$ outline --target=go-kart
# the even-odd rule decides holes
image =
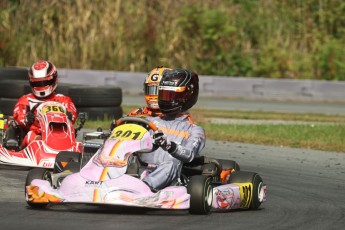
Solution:
[[[29,167],[54,168],[55,159],[58,153],[62,151],[75,152],[82,153],[83,143],[76,140],[76,134],[82,127],[86,119],[86,114],[79,114],[78,123],[79,127],[75,128],[70,120],[68,119],[65,106],[58,102],[51,101],[49,102],[38,103],[30,110],[33,114],[36,110],[36,117],[34,118],[38,120],[41,129],[40,134],[40,138],[29,143],[25,148],[21,149],[20,144],[24,135],[22,131],[13,119],[10,124],[20,131],[17,137],[18,146],[11,148],[6,145],[6,140],[3,138],[3,144],[0,144],[0,164],[20,166]]]
[[[225,210],[236,209],[258,209],[266,199],[266,187],[258,173],[239,171],[231,172],[228,182],[221,182],[220,177],[222,170],[222,165],[215,159],[204,157],[200,157],[187,164],[183,165],[181,172],[181,177],[175,184],[153,193],[148,186],[141,180],[137,170],[132,170],[137,163],[138,154],[149,154],[155,147],[152,140],[152,132],[158,129],[153,123],[145,119],[136,117],[124,117],[116,121],[117,125],[110,136],[86,164],[80,169],[81,162],[75,161],[73,157],[65,157],[62,161],[67,162],[62,172],[56,173],[40,168],[30,170],[26,179],[25,197],[27,204],[33,208],[44,208],[49,205],[73,203],[96,204],[103,204],[119,206],[125,206],[142,207],[158,209],[188,209],[191,214],[209,214],[212,208]]]

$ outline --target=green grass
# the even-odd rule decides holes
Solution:
[[[257,125],[219,124],[214,124],[207,122],[203,122],[199,124],[204,127],[206,132],[207,138],[217,140],[248,143],[290,147],[311,149],[341,152],[345,152],[345,125],[327,125],[323,124],[317,125]]]
[[[192,109],[191,112],[193,118],[200,126],[204,127],[208,139],[235,142],[289,147],[328,151],[345,152],[345,116],[335,115],[313,114],[280,113],[266,112],[254,112],[210,110],[202,110]],[[222,124],[209,123],[208,118],[222,118],[229,119],[256,120],[257,124],[238,124],[234,123]],[[95,128],[100,127],[104,129],[108,129],[110,125],[110,119],[103,121],[88,121],[85,126],[87,128]],[[309,122],[304,124],[274,124],[260,123],[266,120],[281,120],[288,121]],[[123,106],[124,115],[137,106]]]

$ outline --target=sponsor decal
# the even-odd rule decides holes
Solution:
[[[249,208],[252,200],[253,192],[253,187],[252,183],[233,183],[240,187],[240,193],[241,203],[240,207],[245,209]]]
[[[156,73],[151,76],[151,80],[155,82],[159,80],[159,73]]]
[[[227,190],[216,190],[215,193],[217,203],[218,207],[218,208],[223,209],[229,209],[233,206],[234,202],[234,193],[232,189],[230,188]]]
[[[103,183],[103,181],[86,181],[85,183],[85,187],[101,187]]]
[[[52,168],[53,167],[53,163],[51,162],[43,162],[43,167],[48,168]]]

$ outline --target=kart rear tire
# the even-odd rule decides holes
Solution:
[[[30,185],[33,180],[36,179],[40,179],[49,181],[50,185],[52,185],[52,180],[51,176],[50,171],[44,168],[35,168],[30,170],[26,178],[25,187],[25,193],[26,201],[29,206],[33,208],[41,209],[46,207],[48,205],[48,201],[47,203],[33,203],[27,200],[26,187],[26,186]]]
[[[191,214],[206,215],[210,213],[212,207],[213,193],[211,185],[211,178],[206,176],[201,175],[191,176],[189,182],[187,186],[187,191],[189,195],[190,193],[190,206],[189,211]]]
[[[253,187],[251,191],[252,191],[251,195],[252,195],[250,203],[248,209],[253,210],[254,210],[258,209],[263,202],[263,199],[264,195],[262,189],[264,185],[263,181],[260,175],[256,173],[252,172],[244,171],[239,171],[232,173],[229,182],[230,184],[243,183],[251,183]]]
[[[58,173],[68,170],[72,172],[78,172],[80,171],[81,159],[82,154],[78,152],[68,151],[60,151],[57,155],[55,159],[55,165],[54,163],[53,173]]]

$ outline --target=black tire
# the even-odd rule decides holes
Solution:
[[[31,89],[29,85],[29,81],[27,80],[8,80],[4,81],[1,81],[0,84],[0,97],[9,98],[19,99],[22,96],[31,92]]]
[[[222,166],[223,170],[226,169],[234,169],[236,171],[240,171],[240,167],[238,163],[236,161],[224,159],[217,159]]]
[[[0,81],[5,80],[28,80],[28,69],[26,68],[17,68],[12,67],[8,68],[0,68]]]
[[[58,83],[56,90],[56,93],[62,94],[68,96],[69,96],[69,94],[71,90],[71,88],[78,87],[86,87],[88,86],[77,84],[62,83]]]
[[[121,88],[117,87],[100,87],[80,86],[74,86],[68,88],[69,93],[65,95],[70,96],[72,100],[77,107],[110,107],[108,106],[115,107],[120,106],[122,102],[122,92]]]
[[[81,158],[82,154],[78,152],[66,151],[60,151],[57,155],[55,159],[55,165],[54,163],[53,173],[59,173],[66,170],[70,170],[72,172],[79,172],[80,170]]]
[[[210,213],[212,206],[213,194],[213,190],[211,186],[211,179],[212,178],[201,175],[191,176],[189,182],[187,186],[187,191],[190,195],[190,207],[189,212],[192,214],[196,214],[205,215]]]
[[[35,168],[30,170],[27,176],[25,184],[25,193],[27,204],[31,207],[41,209],[39,208],[44,208],[48,205],[48,201],[47,203],[33,203],[27,200],[26,186],[29,186],[34,179],[40,179],[49,181],[50,185],[52,185],[52,179],[49,170],[42,168]]]
[[[106,120],[110,119],[111,120],[120,118],[123,116],[123,112],[122,107],[118,106],[114,107],[78,107],[78,111],[81,112],[86,112],[88,115],[88,120]]]
[[[263,193],[262,188],[264,185],[263,181],[260,175],[256,173],[252,172],[242,171],[233,172],[230,178],[229,183],[233,184],[240,183],[251,183],[250,187],[246,186],[241,187],[241,189],[245,195],[245,200],[241,200],[241,208],[247,209],[254,210],[259,208],[263,201]]]
[[[7,115],[12,116],[13,114],[14,107],[18,100],[19,99],[2,98],[0,98],[0,113]]]

